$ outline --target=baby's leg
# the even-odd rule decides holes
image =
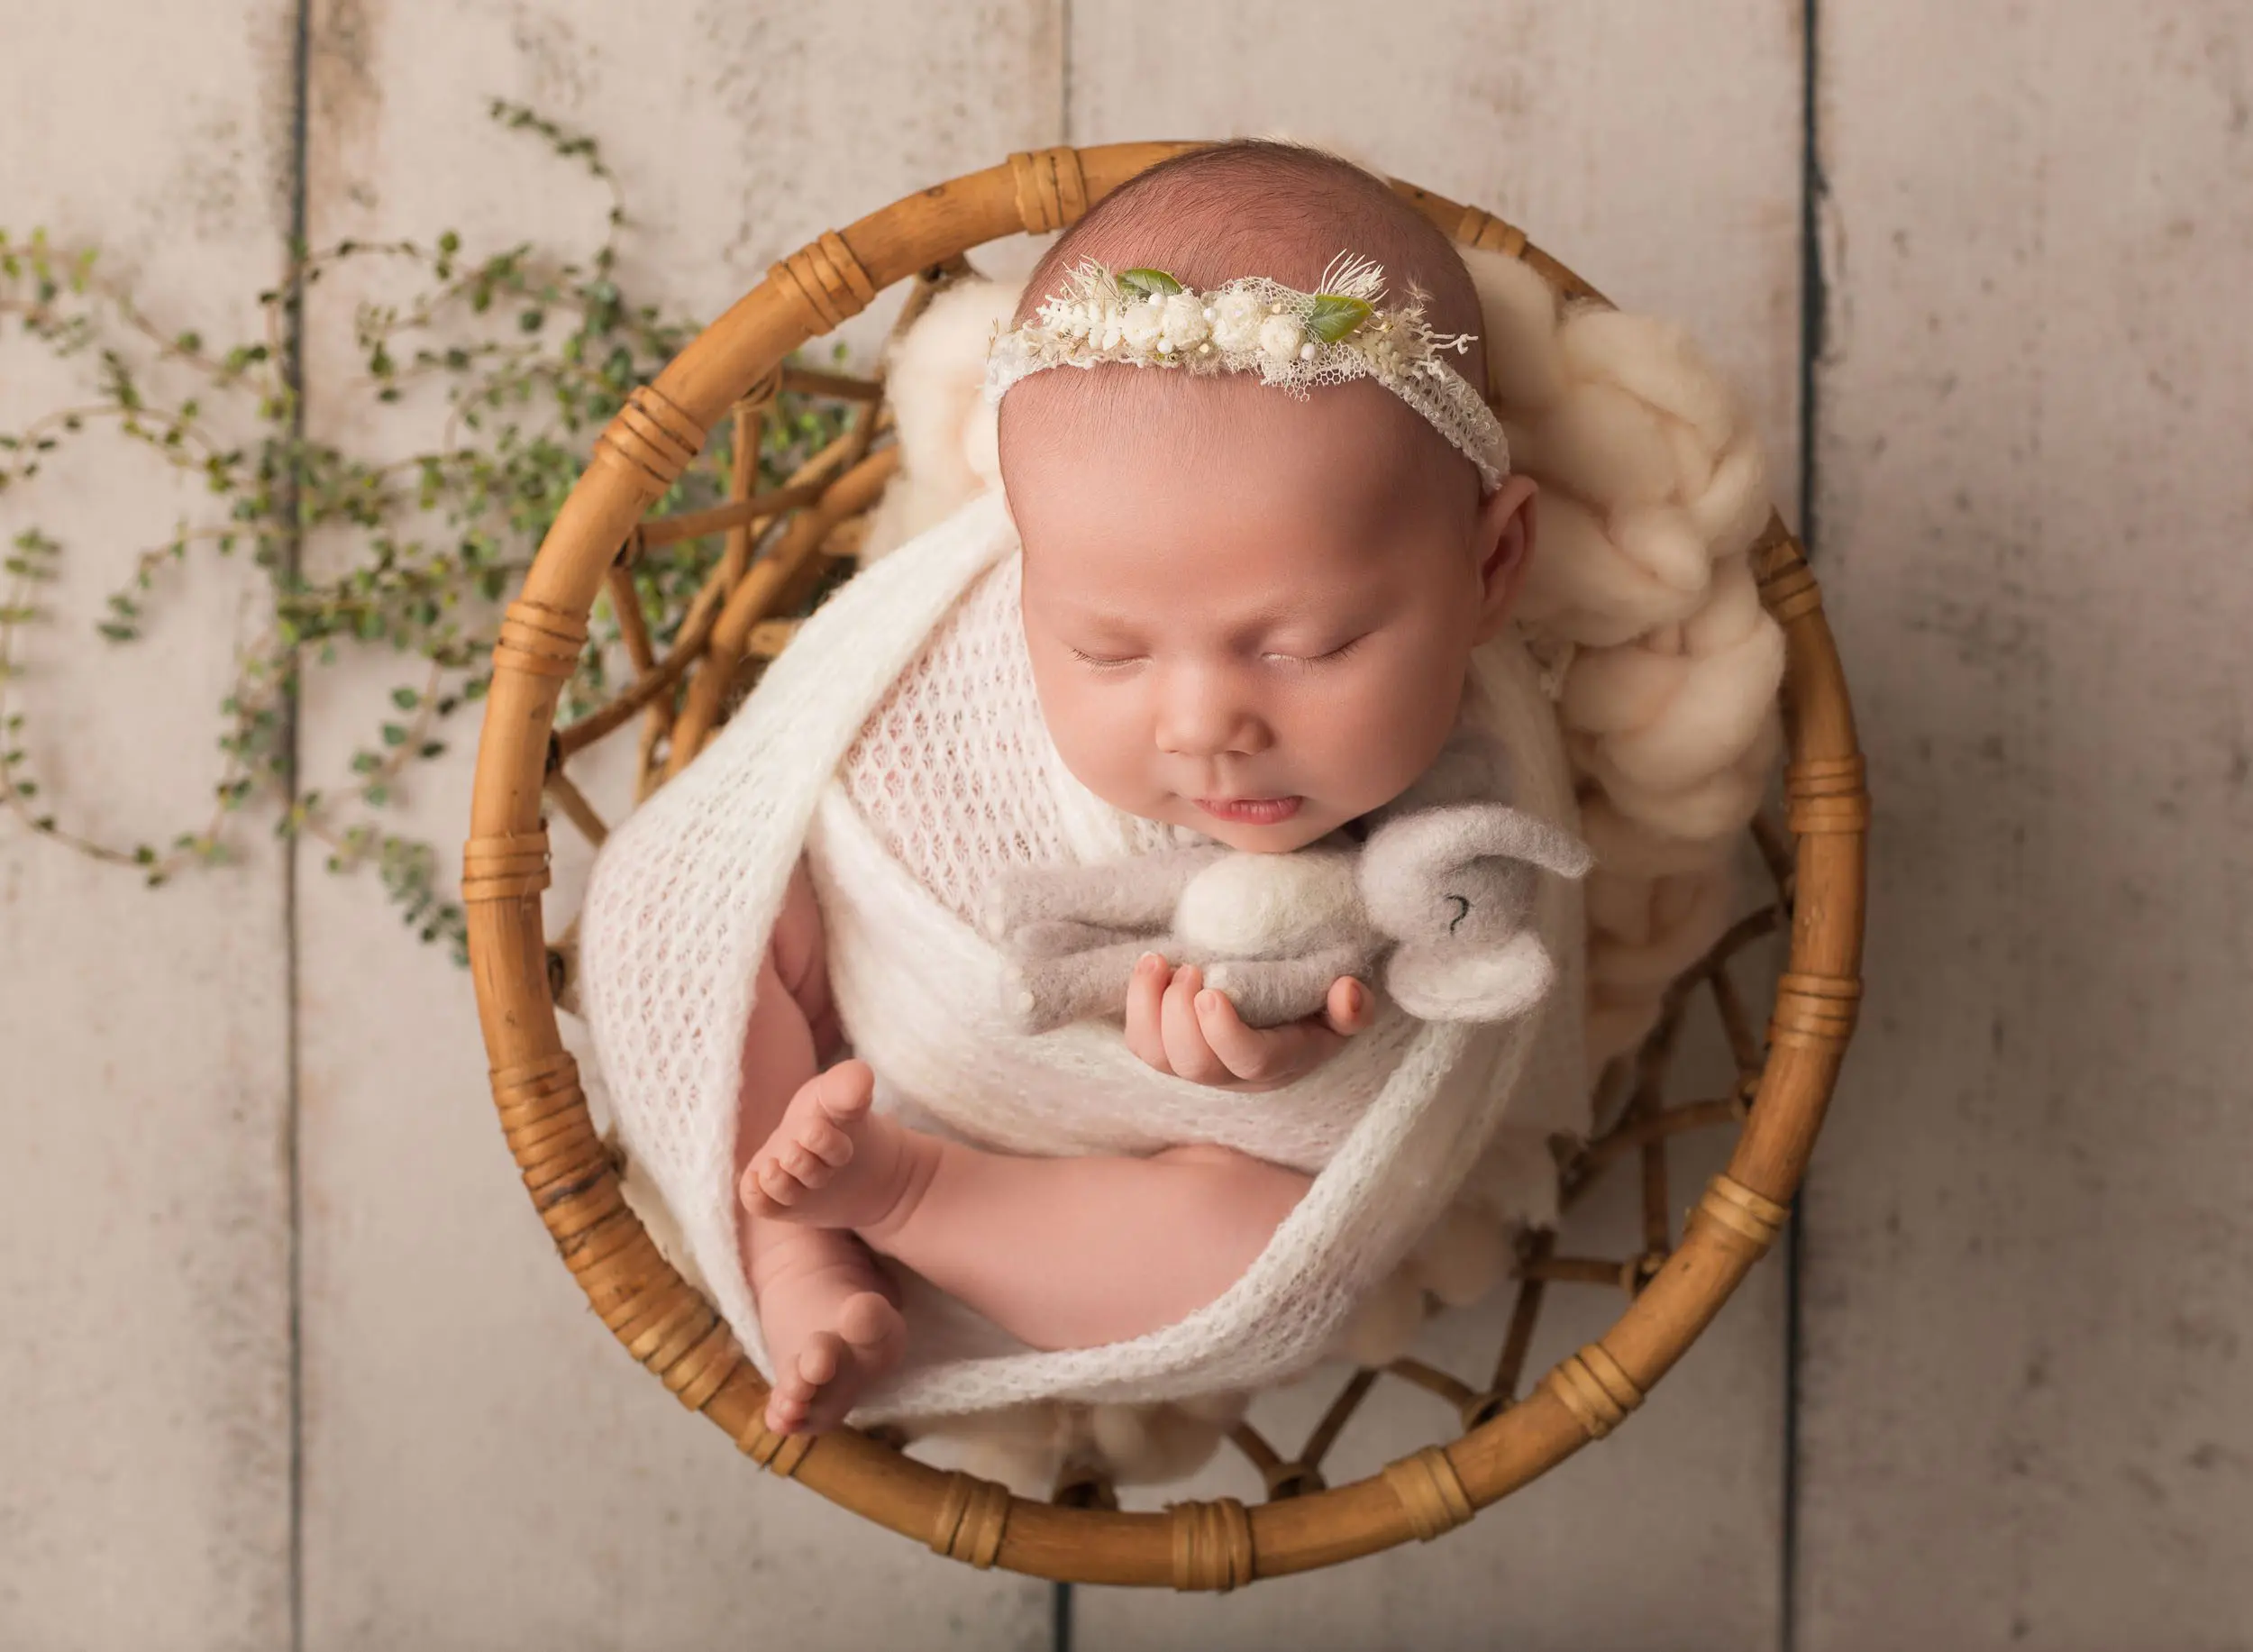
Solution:
[[[1309,1178],[1223,1147],[1177,1147],[1149,1157],[1028,1158],[983,1152],[910,1130],[870,1111],[867,1068],[847,1061],[800,1091],[781,1125],[740,1183],[745,1205],[764,1217],[824,1229],[853,1228],[877,1251],[895,1257],[1037,1348],[1090,1346],[1136,1336],[1174,1322],[1219,1296],[1248,1266],[1309,1184]]]
[[[839,1421],[870,1380],[896,1364],[904,1347],[905,1328],[891,1288],[865,1246],[850,1233],[773,1222],[747,1210],[740,1222],[740,1244],[775,1376],[766,1425],[779,1432],[817,1432]],[[819,1056],[838,1044],[838,1024],[827,985],[819,917],[802,863],[794,874],[761,969],[742,1055],[742,1095],[736,1168],[739,1177],[753,1152],[771,1135],[793,1096],[816,1076]]]
[[[910,1266],[1036,1348],[1087,1347],[1136,1337],[1178,1321],[1222,1295],[1247,1269],[1311,1183],[1309,1177],[1225,1147],[1179,1146],[1145,1158],[1094,1156],[1041,1159],[992,1154],[940,1142],[927,1182],[886,1221],[862,1230],[872,1247]]]

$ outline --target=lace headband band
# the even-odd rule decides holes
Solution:
[[[1263,277],[1240,277],[1208,292],[1194,292],[1164,270],[1140,267],[1115,274],[1093,260],[1081,262],[1038,310],[1040,321],[994,333],[987,361],[984,398],[992,406],[1018,380],[1047,368],[1117,362],[1184,369],[1194,374],[1258,371],[1263,382],[1304,399],[1310,387],[1370,377],[1400,397],[1473,463],[1490,494],[1508,473],[1509,453],[1501,426],[1478,390],[1440,358],[1443,351],[1466,351],[1475,334],[1437,334],[1423,319],[1423,295],[1412,288],[1408,304],[1383,308],[1383,269],[1368,260],[1341,254],[1326,270],[1315,292],[1303,292]]]

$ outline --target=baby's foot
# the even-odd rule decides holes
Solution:
[[[796,1243],[809,1247],[798,1255],[768,1255],[757,1289],[758,1308],[775,1375],[765,1414],[766,1428],[781,1434],[817,1434],[839,1424],[871,1381],[896,1366],[905,1348],[906,1327],[898,1309],[881,1290],[884,1282],[864,1248],[846,1235],[801,1232]],[[851,1248],[826,1255],[831,1245]]]
[[[776,1355],[777,1379],[767,1405],[767,1427],[776,1433],[821,1433],[842,1421],[869,1382],[897,1365],[905,1346],[905,1321],[897,1308],[876,1292],[865,1291],[848,1298],[839,1307],[835,1329],[814,1332],[788,1361]]]
[[[744,1207],[755,1217],[820,1228],[864,1228],[881,1225],[898,1210],[913,1180],[913,1137],[894,1122],[871,1113],[872,1073],[865,1063],[850,1059],[818,1074],[798,1089],[778,1127],[751,1158],[738,1187]]]

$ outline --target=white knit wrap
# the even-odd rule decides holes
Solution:
[[[766,1355],[737,1246],[733,1178],[740,1045],[757,968],[799,847],[808,850],[829,948],[829,971],[848,1036],[890,1094],[965,1139],[1018,1153],[1143,1152],[1179,1142],[1215,1141],[1315,1173],[1313,1187],[1235,1287],[1183,1321],[1130,1341],[1082,1350],[1035,1353],[961,1313],[940,1317],[927,1290],[909,1295],[910,1351],[902,1369],[855,1414],[860,1420],[974,1410],[1035,1399],[1140,1400],[1251,1387],[1292,1374],[1318,1359],[1361,1298],[1391,1272],[1452,1200],[1490,1138],[1546,1018],[1541,1011],[1501,1028],[1415,1023],[1393,1010],[1321,1069],[1279,1092],[1240,1096],[1153,1072],[1128,1053],[1117,1028],[1091,1022],[1036,1037],[1011,1035],[999,1018],[1001,958],[950,900],[908,869],[851,797],[845,759],[862,731],[962,596],[1012,562],[1017,543],[1001,500],[988,494],[853,581],[816,614],[713,744],[613,837],[597,863],[582,918],[583,1000],[625,1147],[660,1191],[720,1310],[762,1370]],[[1078,788],[1044,739],[959,744],[950,736],[968,707],[927,672],[910,673],[927,742],[884,748],[906,795],[935,799],[934,824],[958,835],[982,817],[939,777],[975,768],[1004,786],[1030,757],[1051,787],[1061,841],[1035,847],[1087,860],[1132,851],[1142,829]],[[1475,671],[1474,714],[1517,754],[1520,806],[1571,824],[1561,750],[1528,663],[1487,649]],[[1544,891],[1537,924],[1558,957],[1573,960],[1581,921],[1574,890],[1560,881]],[[1015,625],[1015,602],[987,602],[982,611]]]

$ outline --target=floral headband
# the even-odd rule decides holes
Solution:
[[[1509,471],[1508,446],[1500,424],[1477,389],[1439,357],[1442,351],[1465,351],[1474,334],[1437,334],[1423,319],[1423,294],[1411,288],[1409,304],[1382,309],[1383,269],[1369,260],[1341,255],[1324,272],[1316,292],[1301,292],[1263,277],[1240,277],[1208,292],[1194,292],[1162,269],[1136,268],[1116,274],[1091,260],[1072,270],[1063,289],[1039,306],[1040,320],[1004,332],[997,323],[986,365],[985,400],[991,406],[1025,376],[1056,366],[1090,368],[1104,362],[1185,369],[1193,374],[1251,371],[1303,400],[1309,387],[1370,377],[1400,397],[1473,463],[1491,494]]]

